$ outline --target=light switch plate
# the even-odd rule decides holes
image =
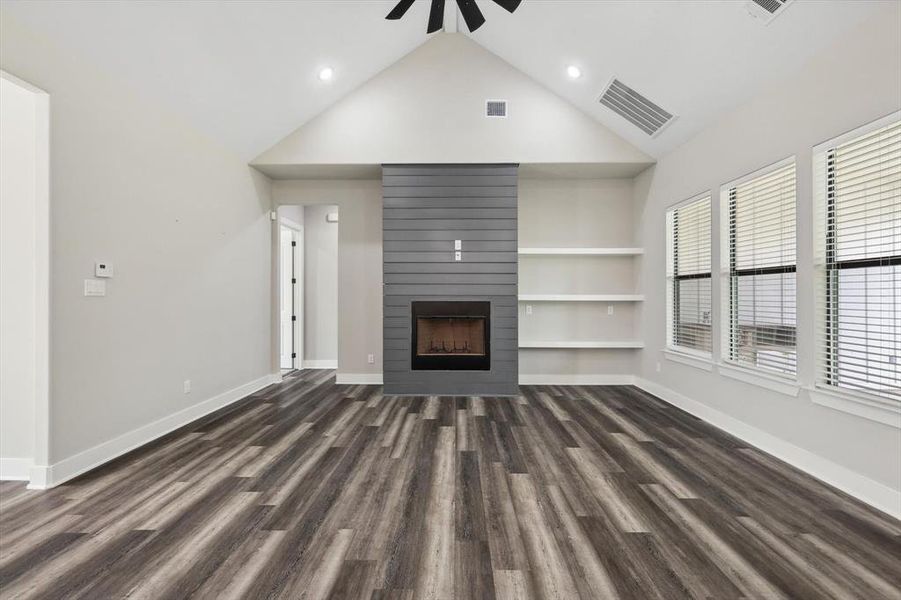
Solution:
[[[100,297],[106,295],[106,283],[104,280],[96,279],[84,279],[84,296],[89,297]]]
[[[607,312],[608,316],[612,316],[614,313],[614,306],[612,305],[608,305],[607,308]]]
[[[462,250],[462,240],[454,240],[454,249],[457,250]]]
[[[454,257],[455,257],[455,261],[462,261],[462,252],[458,251],[456,251]]]
[[[95,264],[95,271],[94,276],[100,278],[112,278],[114,274],[113,270],[113,266],[108,262],[104,261],[96,261]]]

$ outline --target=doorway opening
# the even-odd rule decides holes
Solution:
[[[303,227],[301,223],[281,213],[290,211],[279,211],[280,285],[280,367],[283,372],[301,368],[303,352],[303,292],[304,288],[303,267]]]
[[[297,369],[337,369],[338,307],[337,287],[338,257],[338,206],[312,204],[308,205],[283,205],[278,208],[279,262],[279,364],[282,374]]]
[[[49,97],[47,93],[8,73],[0,70],[0,231],[0,331],[4,332],[0,338],[0,479],[29,480],[28,487],[42,489],[48,486],[49,462],[49,178]]]

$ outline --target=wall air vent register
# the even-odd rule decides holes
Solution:
[[[507,118],[507,100],[486,100],[486,117],[495,118]]]

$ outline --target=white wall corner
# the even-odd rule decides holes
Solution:
[[[32,464],[32,460],[28,458],[0,458],[0,480],[7,481],[25,481],[29,480],[29,475]]]
[[[52,486],[49,483],[50,471],[50,467],[46,465],[33,465],[29,472],[29,482],[27,486],[28,489],[39,490],[47,489]]]
[[[226,406],[281,380],[281,376],[276,374],[268,374],[163,418],[133,430],[46,467],[37,466],[32,469],[30,489],[44,489],[56,486],[102,465],[124,454]]]
[[[383,385],[383,373],[374,373],[368,374],[364,373],[360,374],[348,373],[339,373],[336,376],[336,384],[341,385]]]
[[[638,377],[635,386],[709,423],[804,472],[896,518],[901,518],[901,492],[887,486],[748,424],[652,381]]]

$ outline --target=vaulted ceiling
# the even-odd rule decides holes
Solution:
[[[401,21],[383,20],[397,0],[213,1],[193,2],[102,0],[64,0],[60,1],[0,0],[1,11],[166,107],[249,160],[427,40],[428,1],[418,0]],[[459,30],[652,156],[665,154],[759,91],[789,76],[813,55],[885,5],[886,0],[795,1],[769,26],[749,16],[743,0],[645,0],[641,2],[608,0],[525,0],[513,16],[487,0],[479,2],[488,22],[472,35],[461,25]],[[600,94],[614,75],[679,117],[670,127],[652,139],[597,102]],[[335,70],[334,80],[322,83],[316,74],[326,64]],[[569,64],[580,66],[584,76],[572,81],[564,72]]]

